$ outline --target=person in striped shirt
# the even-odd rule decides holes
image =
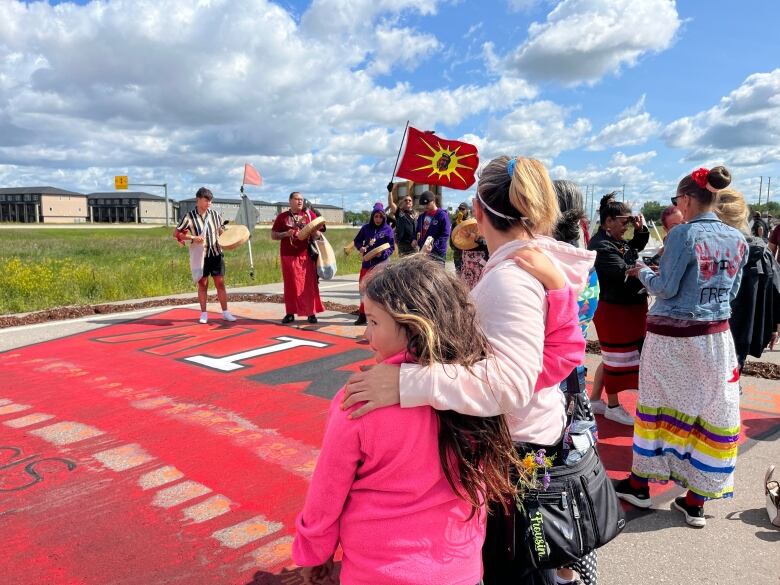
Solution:
[[[224,257],[218,239],[224,228],[221,215],[215,210],[210,209],[213,195],[209,189],[202,187],[196,192],[196,208],[182,217],[176,229],[175,236],[182,244],[186,241],[190,241],[190,264],[193,280],[198,286],[198,298],[201,310],[199,322],[205,325],[208,321],[208,313],[206,308],[208,293],[208,276],[212,276],[222,310],[223,319],[227,321],[236,321],[236,317],[228,310],[227,297],[224,281],[225,268]]]

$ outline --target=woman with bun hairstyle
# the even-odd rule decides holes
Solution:
[[[762,238],[750,235],[748,224],[749,210],[743,194],[729,187],[719,192],[715,212],[724,223],[740,231],[746,238],[748,246],[748,258],[742,272],[742,278],[738,294],[731,304],[732,312],[729,322],[734,341],[741,375],[748,354],[759,359],[767,345],[776,342],[780,318],[780,269]]]
[[[633,417],[619,402],[618,393],[628,389],[637,389],[640,355],[644,339],[647,310],[647,295],[640,281],[626,273],[638,260],[638,252],[644,249],[649,240],[649,233],[641,215],[635,217],[626,204],[615,199],[615,193],[609,193],[601,199],[599,211],[601,227],[587,247],[597,253],[595,264],[600,289],[598,305],[593,320],[598,335],[603,365],[603,382],[607,397],[606,403],[600,399],[600,388],[594,383],[594,395],[590,396],[594,411],[615,422],[633,427]],[[634,226],[633,237],[627,241],[624,236],[630,224]]]
[[[686,222],[670,232],[657,274],[640,263],[630,271],[656,299],[649,312],[646,337],[641,360],[639,392],[633,444],[633,462],[630,476],[615,485],[619,497],[640,508],[650,508],[648,482],[673,480],[688,489],[686,495],[675,498],[672,507],[683,514],[687,525],[703,528],[706,524],[703,507],[706,500],[731,496],[740,430],[739,391],[739,367],[729,323],[732,300],[737,296],[748,249],[746,240],[739,231],[723,223],[714,212],[718,192],[730,185],[731,175],[724,166],[708,169],[700,168],[681,180],[672,201],[681,211]]]

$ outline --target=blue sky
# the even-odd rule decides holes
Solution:
[[[265,186],[251,189],[253,197],[277,201],[296,188],[318,201],[365,209],[384,193],[405,121],[447,137],[476,142],[483,162],[503,153],[533,156],[545,162],[552,176],[594,186],[597,194],[626,185],[627,200],[668,199],[680,177],[701,165],[727,164],[750,202],[758,199],[759,176],[771,176],[780,188],[780,4],[765,1],[577,0],[317,0],[313,1],[221,0],[186,2],[179,0],[116,0],[100,3],[24,3],[13,0],[0,3],[0,186],[46,184],[86,192],[111,189],[115,174],[129,174],[131,182],[167,182],[175,197],[189,197],[203,183],[224,197],[236,194],[244,161],[253,163],[265,178]],[[447,191],[448,204],[470,195]]]

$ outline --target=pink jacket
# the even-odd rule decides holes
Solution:
[[[557,385],[584,359],[584,343],[578,328],[577,306],[574,298],[584,287],[595,256],[593,252],[577,248],[546,237],[538,237],[532,241],[511,241],[492,253],[479,282],[471,292],[482,328],[491,344],[495,356],[472,367],[474,374],[459,366],[439,365],[424,368],[416,364],[402,364],[400,376],[400,398],[402,407],[426,406],[478,416],[505,414],[514,440],[552,446],[559,441],[565,423],[564,398]],[[548,295],[539,281],[516,265],[513,259],[514,252],[531,243],[542,249],[562,271],[570,290],[553,291]],[[558,303],[567,308],[565,312],[549,310],[548,303]],[[544,387],[536,391],[538,380]],[[545,343],[545,331],[551,337]]]
[[[296,534],[293,546],[293,559],[300,566],[320,565],[331,557],[340,543],[343,550],[341,582],[350,585],[474,585],[481,580],[481,550],[485,535],[484,513],[475,514],[469,521],[470,506],[456,496],[444,477],[438,455],[438,419],[431,407],[403,408],[395,406],[378,409],[356,420],[350,420],[340,407],[343,399],[343,388],[331,402],[323,445],[304,506],[296,521]],[[400,354],[386,363],[402,363]]]

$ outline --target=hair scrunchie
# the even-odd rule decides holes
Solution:
[[[698,186],[703,189],[708,189],[708,176],[709,170],[705,168],[699,168],[691,173],[691,177]]]

